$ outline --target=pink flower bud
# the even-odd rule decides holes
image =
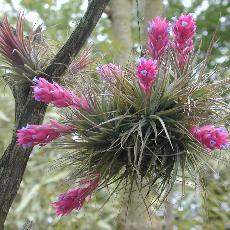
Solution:
[[[196,126],[192,127],[191,132],[194,137],[203,145],[208,149],[210,150],[219,149],[227,149],[229,146],[229,140],[230,134],[223,128],[216,128],[212,125],[205,125],[207,126],[202,126],[200,127]]]
[[[110,64],[105,64],[98,67],[97,66],[97,71],[100,76],[105,80],[110,80],[108,81],[114,82],[116,81],[117,75],[122,75],[122,71],[120,67],[121,66],[118,66],[112,63],[108,63]]]
[[[169,35],[170,27],[168,22],[165,17],[162,21],[160,17],[156,17],[155,20],[153,20],[149,22],[148,33],[148,50],[151,55],[153,59],[159,59],[160,56],[164,53],[168,46],[169,40]]]
[[[153,84],[156,78],[157,72],[157,67],[154,61],[150,59],[148,60],[144,58],[140,58],[137,63],[137,75],[141,89],[143,90],[145,94],[148,94],[151,90]]]
[[[57,138],[68,133],[70,133],[74,130],[72,126],[60,124],[53,120],[50,124],[40,125],[28,125],[17,131],[17,140],[19,144],[20,145],[24,148],[28,148],[37,145],[43,146]]]
[[[56,83],[51,83],[46,80],[46,79],[42,78],[36,79],[38,78],[34,78],[34,83],[35,81],[36,86],[32,86],[33,90],[33,97],[34,97],[36,101],[40,101],[48,104],[49,102],[57,107],[66,107],[70,106],[77,109],[83,109],[89,112],[91,111],[91,109],[86,98],[84,97],[78,97],[71,91],[66,89],[60,85]]]
[[[80,181],[80,184],[84,185],[88,185],[85,187],[76,188],[74,189],[66,192],[62,194],[58,197],[58,201],[52,203],[52,205],[56,210],[56,215],[61,215],[59,216],[68,215],[71,211],[75,210],[79,210],[83,207],[84,203],[90,200],[91,198],[92,193],[98,186],[99,181],[99,177],[93,180],[84,180]]]
[[[177,61],[180,68],[183,69],[183,68],[186,63],[190,53],[193,49],[194,45],[193,44],[193,40],[196,30],[196,25],[194,20],[191,14],[187,14],[189,15],[181,15],[179,19],[175,19],[174,23],[173,24],[173,33],[174,37],[173,46],[177,54]]]

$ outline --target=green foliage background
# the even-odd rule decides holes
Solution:
[[[25,176],[20,188],[19,193],[14,203],[7,220],[7,229],[11,230],[20,228],[29,220],[33,222],[33,229],[71,229],[84,230],[82,229],[109,230],[116,229],[117,216],[121,208],[121,198],[115,195],[102,209],[102,207],[107,197],[107,191],[103,190],[82,210],[78,213],[74,213],[67,217],[61,218],[55,217],[54,210],[50,207],[50,202],[56,199],[58,194],[68,189],[64,179],[68,172],[67,170],[57,171],[51,169],[52,161],[65,154],[65,151],[55,151],[50,144],[45,148],[34,150],[28,165]],[[181,203],[179,185],[173,194],[172,202],[175,218],[174,224],[178,229],[185,230],[189,229],[193,230],[198,229],[210,230],[219,229],[230,229],[230,184],[229,169],[223,164],[220,171],[212,172],[207,169],[207,175],[205,175],[207,183],[207,191],[204,199],[189,185],[187,189],[186,194]],[[179,0],[169,0],[164,2],[166,3],[166,14],[168,18],[178,15],[182,12],[194,12],[197,18],[197,25],[198,31],[197,42],[203,34],[202,51],[206,51],[210,40],[214,31],[217,31],[217,40],[210,64],[211,69],[217,64],[221,64],[219,68],[229,67],[230,61],[229,57],[230,51],[230,4],[229,0],[190,0],[191,4],[186,6]],[[67,0],[60,1],[58,0],[2,0],[3,8],[4,12],[0,10],[0,17],[5,12],[13,24],[15,23],[18,10],[23,9],[26,15],[32,12],[40,21],[31,21],[27,21],[27,29],[42,21],[43,25],[46,29],[45,33],[48,39],[58,42],[64,42],[84,12],[85,1]],[[1,80],[0,89],[0,146],[1,154],[9,142],[13,128],[14,112],[14,101],[9,89],[5,85]],[[93,48],[96,53],[105,55],[106,61],[112,61],[118,44],[112,43],[112,39],[110,22],[104,14],[97,27],[90,38],[90,43],[93,44]],[[49,108],[46,119],[58,117],[56,110]],[[134,38],[138,37],[136,28],[137,20],[134,14],[133,18],[134,32]],[[157,214],[161,219],[162,225],[164,225],[163,211]],[[229,75],[229,71],[225,70],[225,76]],[[222,165],[221,160],[218,165]]]

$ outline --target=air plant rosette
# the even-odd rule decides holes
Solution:
[[[35,75],[40,74],[44,74],[45,69],[54,56],[54,47],[49,44],[44,42],[44,36],[41,30],[41,26],[39,26],[34,30],[29,32],[27,36],[25,35],[24,28],[24,15],[21,11],[18,16],[17,23],[15,28],[11,26],[6,15],[4,16],[2,21],[0,25],[0,59],[2,64],[0,67],[0,69],[6,70],[4,76],[6,80],[12,80],[20,81],[20,83],[27,83],[31,81]]]
[[[80,81],[78,75],[74,88],[84,88],[82,95],[77,96],[74,92],[55,83],[48,82],[43,77],[35,78],[33,88],[35,100],[65,108],[63,122],[59,124],[53,121],[50,125],[30,126],[17,131],[18,141],[23,147],[30,147],[36,145],[44,145],[60,136],[64,136],[60,141],[55,142],[58,147],[68,149],[72,152],[61,159],[61,165],[75,168],[72,176],[73,180],[79,182],[79,187],[71,189],[65,193],[60,195],[57,201],[52,204],[56,211],[57,215],[66,215],[72,211],[81,209],[85,202],[89,201],[93,192],[111,184],[116,183],[115,191],[125,187],[129,189],[130,194],[137,189],[141,192],[143,188],[148,189],[147,196],[153,196],[153,200],[162,202],[174,185],[176,181],[180,181],[184,190],[186,182],[197,179],[213,150],[223,150],[229,147],[229,134],[227,130],[229,123],[229,106],[225,101],[223,84],[230,84],[230,79],[221,79],[210,82],[210,73],[206,70],[211,47],[204,61],[198,63],[198,52],[194,51],[193,41],[196,29],[195,21],[190,14],[185,14],[174,20],[171,25],[166,19],[157,18],[149,22],[148,33],[147,54],[125,68],[111,63],[99,66],[96,71],[97,75],[96,79],[94,73]]]

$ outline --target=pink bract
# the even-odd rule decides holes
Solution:
[[[71,91],[66,89],[62,86],[57,83],[51,83],[46,80],[46,79],[39,77],[41,78],[34,78],[33,82],[37,85],[33,86],[32,85],[33,91],[33,97],[34,97],[36,101],[40,101],[48,104],[49,102],[57,107],[66,107],[70,106],[77,109],[83,109],[89,112],[91,111],[91,109],[86,98],[84,97],[78,97]]]
[[[79,184],[86,185],[86,187],[75,188],[75,189],[66,192],[58,196],[58,201],[52,203],[52,205],[56,210],[56,215],[60,216],[67,215],[72,211],[75,210],[79,210],[83,207],[84,203],[90,200],[92,193],[98,186],[99,181],[99,177],[95,178],[97,179],[91,180],[81,180]]]
[[[169,42],[169,22],[165,19],[167,18],[162,19],[158,16],[156,19],[149,22],[148,33],[148,50],[151,55],[153,59],[159,59],[160,56],[164,53],[168,46]]]
[[[225,128],[217,128],[212,125],[206,125],[204,126],[200,126],[202,127],[196,126],[192,127],[191,132],[194,137],[203,145],[208,149],[210,150],[219,149],[227,149],[229,146],[229,139],[230,135]]]
[[[40,125],[28,125],[17,131],[17,140],[19,144],[20,145],[24,148],[28,148],[37,145],[43,146],[57,138],[73,131],[73,127],[69,125],[60,124],[53,120],[50,124]]]
[[[174,39],[173,43],[173,47],[175,50],[177,54],[177,61],[180,68],[183,69],[183,68],[187,61],[190,53],[193,49],[194,45],[193,44],[193,40],[196,30],[196,25],[194,20],[191,14],[184,15],[182,14],[179,18],[174,21],[172,30],[173,30]]]
[[[108,63],[110,64],[105,64],[98,67],[97,66],[97,71],[100,76],[105,80],[109,80],[113,82],[116,81],[117,75],[122,75],[122,71],[120,67],[121,66],[118,66],[112,63]]]
[[[151,92],[152,86],[156,78],[157,72],[157,67],[154,61],[150,59],[140,58],[137,63],[137,65],[136,69],[137,75],[141,89],[143,90],[145,94],[147,94]]]

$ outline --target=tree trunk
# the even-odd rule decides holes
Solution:
[[[16,135],[14,131],[14,133],[11,142],[1,159],[0,164],[0,224],[0,230],[4,229],[4,223],[8,213],[10,207],[16,195],[20,185],[30,154],[32,150],[30,147],[30,149],[22,150],[20,146],[17,145]],[[40,103],[36,103],[29,99],[30,104],[25,107],[26,111],[24,112],[22,117],[20,118],[19,123],[17,127],[21,127],[27,123],[28,120],[28,123],[32,122],[35,124],[40,124],[42,121],[45,113],[46,107]]]
[[[147,188],[145,192],[144,190],[146,189],[142,189],[141,195],[139,191],[132,192],[130,202],[128,205],[128,209],[125,205],[123,208],[123,210],[120,216],[120,221],[119,221],[117,230],[161,230],[162,226],[160,220],[156,217],[152,211],[146,209],[148,208],[145,206],[150,204],[150,200],[149,202],[148,199],[143,200],[144,195],[147,190]]]
[[[120,42],[119,51],[119,55],[117,55],[116,61],[120,64],[125,65],[128,61],[129,57],[131,53],[132,45],[133,44],[131,30],[131,21],[130,12],[132,12],[131,1],[127,0],[117,0],[111,2],[112,18],[112,28],[113,34],[116,39],[115,42]],[[152,214],[151,214],[150,218],[142,199],[138,191],[132,194],[130,203],[128,208],[124,205],[122,212],[119,217],[117,230],[140,230],[138,229],[147,230],[154,229],[159,230],[161,229],[161,225],[158,218]],[[141,33],[143,44],[140,45],[145,45],[146,32],[147,22],[158,14],[163,15],[163,4],[161,0],[139,0],[139,16],[144,15],[144,22],[141,26]],[[136,6],[136,0],[133,1],[134,5]]]
[[[163,0],[143,0],[141,1],[140,2],[140,9],[143,13],[144,19],[142,22],[141,27],[141,34],[144,39],[143,40],[143,44],[141,45],[145,46],[146,42],[147,34],[147,30],[148,22],[158,16],[164,16],[164,9]]]
[[[40,124],[43,120],[47,106],[45,104],[36,102],[32,98],[31,88],[29,84],[21,86],[16,84],[12,84],[17,86],[15,87],[11,87],[15,100],[15,128],[11,142],[0,160],[0,230],[4,230],[4,223],[10,208],[20,186],[32,148],[24,149],[17,145],[16,134],[16,130],[21,128],[28,123],[36,124]],[[47,80],[51,80],[55,75],[55,81],[58,81],[70,63],[72,58],[77,55],[94,28],[101,16],[109,0],[92,0],[84,16],[66,43],[57,54],[45,71]]]
[[[148,22],[148,21],[158,16],[163,16],[164,14],[164,9],[163,0],[143,0],[144,6],[144,22],[146,26]]]
[[[164,9],[163,0],[145,0],[141,1],[141,9],[143,10],[144,14],[144,18],[143,23],[141,29],[141,33],[144,38],[147,38],[147,30],[148,22],[158,16],[163,17],[164,15]],[[174,221],[174,217],[173,208],[171,203],[172,193],[170,192],[168,196],[168,200],[169,201],[165,202],[165,229],[168,230],[172,230],[173,228],[172,222]],[[145,47],[147,41],[146,40],[148,39],[146,39],[142,45]],[[157,228],[156,228],[154,229],[159,229]]]
[[[172,195],[173,195],[172,191],[168,194],[167,201],[165,201],[165,230],[173,230],[174,213],[173,211],[174,211],[172,203],[171,204],[172,199]]]
[[[130,56],[133,43],[132,39],[131,24],[131,19],[132,5],[130,0],[112,0],[110,6],[111,6],[112,16],[112,30],[114,38],[114,45],[118,47],[116,59],[116,62],[122,65],[126,65],[128,61]]]
[[[142,3],[141,8],[143,9],[144,13],[144,18],[142,27],[141,31],[143,36],[146,38],[147,38],[147,30],[148,22],[158,16],[164,17],[164,8],[163,1],[161,0],[143,0]],[[171,230],[174,228],[173,227],[172,223],[174,219],[173,208],[171,203],[170,202],[172,197],[172,193],[171,192],[168,196],[168,200],[169,201],[165,202],[165,229],[167,230]],[[145,47],[146,43],[146,41],[145,39],[143,46]],[[160,221],[160,220],[161,219],[157,220]]]

